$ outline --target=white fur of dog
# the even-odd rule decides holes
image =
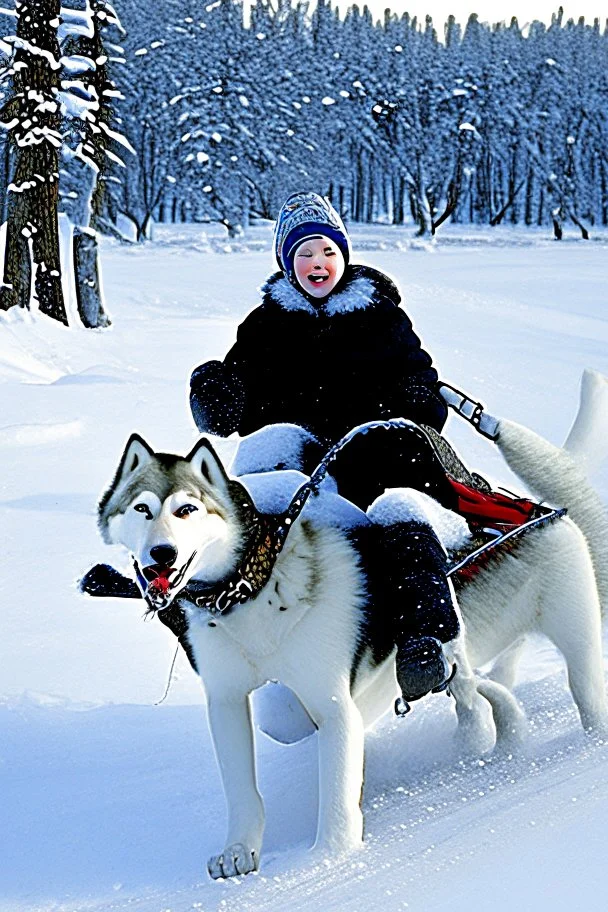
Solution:
[[[228,829],[222,850],[208,860],[212,878],[242,875],[257,868],[264,829],[264,807],[256,782],[251,695],[269,681],[279,681],[298,696],[303,734],[306,719],[318,729],[319,773],[319,808],[316,846],[324,851],[341,852],[361,844],[364,731],[391,707],[398,692],[392,655],[376,666],[366,653],[352,682],[351,677],[365,584],[353,546],[340,529],[302,520],[294,524],[267,586],[246,605],[223,616],[214,616],[182,601],[188,617],[188,640],[196,659],[206,699],[209,723],[228,807]],[[457,663],[458,671],[451,687],[461,728],[476,743],[484,727],[489,702],[499,744],[521,736],[523,715],[510,692],[521,644],[527,633],[543,632],[558,646],[567,662],[569,684],[585,729],[605,730],[607,719],[601,647],[600,591],[606,598],[606,515],[582,468],[588,440],[597,438],[597,418],[608,415],[608,385],[603,377],[588,371],[584,377],[581,408],[566,449],[560,450],[514,422],[501,421],[498,444],[510,466],[539,497],[568,508],[571,517],[544,526],[525,537],[514,552],[465,587],[459,597],[465,634],[445,647],[450,660]],[[217,580],[233,566],[239,543],[234,504],[234,486],[209,445],[198,445],[174,473],[170,491],[167,487],[167,470],[140,437],[127,448],[113,484],[100,503],[100,524],[106,541],[122,544],[145,566],[155,545],[170,542],[176,550],[175,566],[182,567],[195,552],[187,579]],[[476,677],[471,669],[497,658],[493,680]],[[378,521],[394,492],[388,492],[373,505]],[[272,733],[273,719],[265,727]]]

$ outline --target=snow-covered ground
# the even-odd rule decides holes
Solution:
[[[175,642],[159,622],[143,623],[138,603],[83,599],[73,582],[92,562],[113,557],[95,533],[95,501],[112,475],[126,437],[137,429],[157,448],[185,452],[197,437],[187,409],[187,379],[192,366],[225,353],[243,316],[258,300],[256,289],[271,269],[269,227],[261,225],[229,253],[225,243],[194,226],[157,230],[155,241],[142,247],[104,246],[103,269],[108,309],[115,323],[110,331],[65,330],[49,321],[10,314],[0,319],[0,520],[3,536],[0,690],[0,775],[2,783],[0,908],[14,910],[244,910],[362,912],[376,905],[392,910],[574,910],[596,904],[603,891],[608,785],[607,747],[581,734],[560,659],[548,644],[536,641],[528,649],[517,691],[530,721],[530,739],[521,755],[497,758],[460,756],[451,741],[455,725],[450,700],[438,697],[425,701],[405,720],[387,719],[368,739],[365,795],[366,843],[364,850],[335,864],[309,856],[316,806],[315,740],[281,748],[259,735],[259,770],[269,817],[262,871],[239,882],[209,883],[205,859],[223,845],[224,808],[197,682],[182,655],[168,700],[160,706]],[[580,373],[587,365],[608,374],[607,240],[552,242],[544,234],[449,229],[434,249],[425,249],[394,228],[353,230],[355,259],[385,270],[397,280],[416,325],[445,379],[485,401],[491,411],[521,421],[561,444],[576,409]],[[517,485],[490,444],[453,416],[446,431],[470,465],[510,489]],[[608,501],[606,473],[596,483]]]

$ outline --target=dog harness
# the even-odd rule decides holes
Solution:
[[[177,599],[185,600],[214,614],[224,614],[235,606],[254,598],[268,582],[278,556],[282,551],[291,528],[300,515],[311,495],[316,495],[338,453],[356,436],[378,429],[408,429],[419,438],[426,439],[424,431],[417,425],[406,419],[393,419],[386,421],[372,421],[354,428],[330,449],[314,471],[309,480],[303,483],[296,492],[289,506],[285,512],[273,520],[260,517],[258,531],[239,568],[229,579],[210,588],[193,580],[178,594]]]
[[[302,512],[310,496],[316,495],[337,455],[357,436],[377,430],[406,429],[431,447],[441,463],[458,500],[458,511],[467,521],[476,538],[477,547],[470,553],[459,557],[447,571],[447,576],[456,576],[461,584],[471,579],[489,559],[512,550],[517,540],[533,528],[565,515],[566,509],[554,510],[523,498],[510,497],[493,491],[484,479],[468,472],[448,443],[433,429],[420,427],[408,419],[397,419],[368,422],[353,429],[330,449],[308,480],[300,486],[286,511],[277,518],[258,517],[256,533],[238,569],[231,577],[211,587],[193,580],[177,595],[177,601],[186,601],[213,614],[223,615],[236,606],[256,597],[270,579],[275,563],[285,544],[289,531]]]
[[[519,539],[533,529],[566,515],[566,509],[552,509],[524,498],[518,498],[495,492],[483,478],[467,470],[445,439],[431,428],[422,428],[405,418],[366,423],[352,430],[329,450],[310,478],[300,486],[286,511],[277,517],[254,516],[255,531],[238,569],[230,577],[210,586],[192,579],[178,594],[174,602],[160,608],[147,599],[148,612],[157,614],[159,618],[178,638],[194,662],[186,641],[187,621],[184,608],[195,606],[216,615],[223,615],[236,606],[255,598],[268,582],[277,559],[284,546],[291,528],[302,512],[310,496],[317,493],[338,453],[357,436],[378,430],[407,429],[432,450],[435,458],[439,461],[456,496],[457,510],[466,520],[473,534],[473,549],[456,555],[446,574],[453,578],[457,589],[466,584],[492,559],[498,559],[511,552]],[[146,589],[146,580],[137,566],[135,568],[139,586],[105,565],[99,565],[90,570],[80,582],[80,590],[91,595],[141,598]]]

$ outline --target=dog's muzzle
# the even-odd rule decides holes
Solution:
[[[169,606],[182,582],[188,569],[192,563],[197,553],[195,550],[180,569],[157,564],[149,565],[141,569],[134,557],[133,561],[137,580],[143,596],[151,610],[158,611]]]

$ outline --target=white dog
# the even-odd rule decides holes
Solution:
[[[365,541],[371,527],[368,517],[330,491],[311,499],[279,548],[269,513],[281,512],[276,503],[288,504],[304,478],[296,472],[268,473],[237,479],[229,477],[210,443],[203,438],[187,457],[156,453],[136,434],[127,445],[115,477],[99,504],[99,525],[106,542],[122,544],[130,554],[146,601],[178,634],[202,680],[211,732],[228,805],[228,830],[223,849],[208,861],[213,878],[246,874],[258,867],[265,811],[256,781],[250,695],[268,682],[280,682],[298,697],[302,718],[265,717],[264,728],[291,741],[315,726],[318,730],[320,786],[317,846],[329,851],[343,851],[361,843],[364,731],[392,706],[398,692],[394,668],[394,650],[366,584]],[[515,423],[500,421],[498,444],[510,465],[538,497],[569,509],[569,517],[539,526],[520,539],[506,556],[491,558],[472,581],[462,583],[457,591],[466,633],[446,647],[458,670],[451,687],[460,721],[475,738],[491,705],[498,741],[520,732],[522,715],[509,690],[522,637],[531,632],[544,632],[565,655],[572,692],[585,729],[605,728],[607,718],[601,650],[600,592],[605,604],[608,591],[606,519],[602,504],[585,477],[589,444],[603,445],[608,415],[608,383],[599,375],[586,373],[579,415],[563,451]],[[389,491],[369,509],[376,524],[407,503],[419,512],[423,495]],[[495,681],[474,676],[472,669],[498,657]],[[429,520],[442,526],[439,508],[429,503]],[[277,478],[284,491],[276,495]]]

